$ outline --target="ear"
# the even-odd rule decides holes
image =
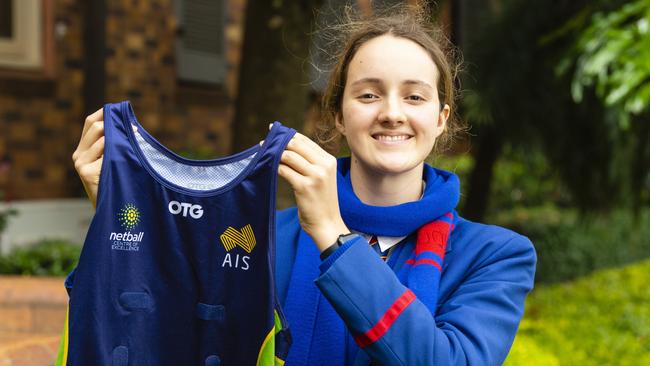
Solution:
[[[449,104],[445,104],[441,110],[438,117],[437,126],[438,130],[438,134],[441,134],[444,130],[446,126],[446,123],[450,115],[451,111]]]
[[[345,136],[345,128],[342,121],[342,116],[340,112],[336,114],[335,121],[335,126],[338,131],[344,136]]]

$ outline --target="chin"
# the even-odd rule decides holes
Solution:
[[[367,173],[377,175],[389,175],[394,176],[409,172],[421,166],[427,156],[421,156],[413,151],[383,151],[371,150],[369,151],[359,151],[359,154],[352,153],[353,164],[357,164],[359,168],[364,169]]]
[[[409,172],[418,167],[420,163],[412,161],[401,159],[386,159],[376,162],[376,163],[373,169],[379,173],[387,175],[397,175]]]

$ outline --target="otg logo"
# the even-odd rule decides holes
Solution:
[[[192,218],[197,219],[202,218],[204,210],[203,212],[202,206],[198,205],[194,205],[189,203],[183,203],[176,201],[171,201],[168,206],[169,212],[175,215],[182,214],[183,217],[187,217],[188,213]]]

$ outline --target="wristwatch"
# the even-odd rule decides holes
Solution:
[[[338,248],[348,241],[358,236],[357,234],[353,233],[346,233],[348,234],[343,234],[339,235],[336,241],[322,252],[321,251],[320,258],[322,260],[324,260],[337,250]]]

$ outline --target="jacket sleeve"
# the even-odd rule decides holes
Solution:
[[[435,317],[428,309],[408,288],[401,284],[391,269],[383,263],[369,246],[362,243],[352,245],[316,280],[316,284],[344,321],[352,333],[358,345],[377,363],[384,365],[499,365],[505,360],[523,314],[525,298],[533,286],[536,257],[532,244],[527,238],[516,234],[489,254],[482,253],[472,260],[472,265],[452,293],[440,302]]]

